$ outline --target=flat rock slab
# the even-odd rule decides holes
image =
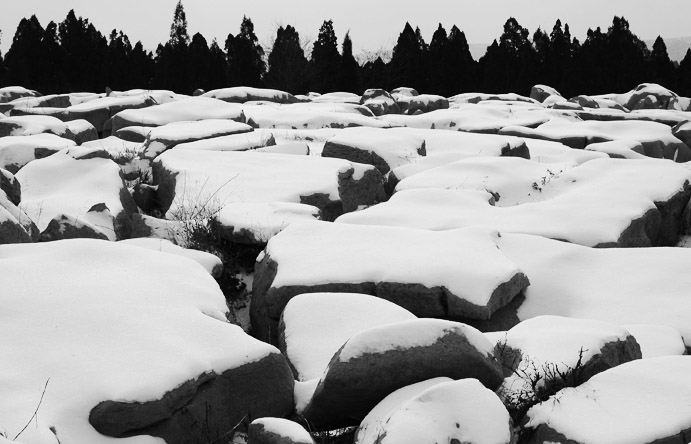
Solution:
[[[304,107],[309,104],[295,104],[277,107],[261,105],[245,105],[243,108],[247,116],[247,122],[255,128],[282,129],[310,129],[358,127],[363,126],[381,128],[391,127],[391,125],[369,116],[365,116],[358,112],[345,112],[327,111],[322,107]]]
[[[475,378],[492,391],[497,389],[502,379],[501,367],[494,358],[492,344],[477,330],[464,324],[438,319],[415,319],[380,326],[364,330],[350,338],[334,356],[318,383],[311,399],[301,414],[314,428],[327,430],[358,424],[377,404],[394,391],[411,384],[442,376],[454,379]]]
[[[171,215],[183,209],[208,201],[208,205],[219,209],[230,203],[268,203],[273,202],[300,203],[320,208],[323,219],[332,220],[343,212],[354,211],[361,205],[371,205],[385,200],[382,175],[372,166],[352,163],[344,160],[282,154],[247,152],[222,152],[179,150],[169,150],[157,158],[153,165],[154,182],[158,185],[157,196],[163,211]]]
[[[485,444],[509,444],[512,436],[509,415],[497,396],[475,379],[466,379],[454,381],[443,378],[436,378],[400,389],[387,397],[371,411],[358,427],[355,444],[413,444],[449,442]]]
[[[529,420],[525,426],[532,430],[532,436],[525,442],[534,443],[548,442],[570,444],[576,442],[585,444],[606,443],[646,444],[651,443],[687,443],[691,435],[691,407],[687,401],[691,396],[691,356],[671,356],[632,361],[598,374],[585,383],[575,388],[564,389],[546,401],[532,408],[528,414]]]
[[[249,426],[248,439],[248,444],[314,444],[314,441],[308,431],[295,422],[282,418],[261,418],[253,421]]]
[[[175,122],[186,121],[194,121],[208,119],[224,119],[245,122],[245,117],[240,105],[227,103],[216,99],[205,97],[191,97],[183,99],[171,101],[147,108],[124,110],[114,115],[112,119],[112,132],[114,133],[122,128],[133,126],[160,126]]]
[[[383,225],[442,230],[479,225],[505,232],[534,234],[593,247],[640,247],[676,245],[683,230],[683,213],[691,194],[691,170],[672,162],[648,159],[632,160],[596,159],[577,166],[540,164],[520,158],[479,158],[464,160],[424,172],[399,182],[396,192],[389,201],[362,211],[340,217],[338,222],[377,225]]]
[[[100,157],[77,159],[85,150],[77,147],[64,150],[46,158],[33,161],[19,171],[16,176],[22,184],[22,200],[20,207],[36,224],[41,231],[46,229],[55,216],[63,214],[69,215],[75,220],[83,220],[98,227],[110,240],[127,238],[131,229],[131,215],[137,211],[135,203],[125,185],[118,165],[110,159]]]
[[[52,134],[75,141],[78,144],[98,138],[96,130],[91,124],[81,119],[68,122],[64,122],[54,116],[32,115],[30,116],[14,116],[0,119],[0,137],[9,136],[25,136],[46,133]]]
[[[203,120],[177,122],[170,123],[153,129],[149,134],[144,144],[143,152],[143,156],[152,159],[165,151],[174,147],[179,144],[193,142],[218,137],[251,132],[252,128],[246,124],[227,119],[207,119]]]
[[[225,102],[236,103],[244,103],[250,101],[266,101],[285,104],[300,102],[297,98],[291,94],[280,90],[249,87],[231,87],[229,88],[215,89],[202,94],[202,97],[207,97],[221,100]]]
[[[328,291],[371,294],[400,305],[418,316],[427,317],[487,319],[495,311],[509,302],[528,285],[528,280],[519,268],[505,258],[497,246],[498,233],[482,229],[464,229],[439,232],[390,227],[361,226],[320,222],[300,222],[293,224],[271,239],[255,268],[251,313],[254,335],[265,340],[276,341],[278,322],[282,311],[290,299],[298,294]]]
[[[40,422],[26,429],[20,437],[27,442],[45,442],[67,436],[80,442],[103,443],[112,442],[112,436],[152,435],[137,437],[139,443],[155,443],[158,436],[170,443],[197,442],[222,436],[249,414],[260,416],[285,416],[293,409],[293,375],[278,350],[252,338],[226,321],[227,307],[219,287],[205,269],[190,259],[118,243],[80,239],[36,244],[0,246],[3,314],[0,324],[0,349],[7,360],[0,371],[0,390],[4,394],[0,409],[4,428],[13,436],[23,428],[42,396]]]
[[[77,146],[74,141],[49,133],[44,133],[25,136],[10,136],[0,137],[0,167],[9,171],[15,173],[29,162],[46,157],[68,147]]]

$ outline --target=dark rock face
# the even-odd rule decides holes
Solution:
[[[0,191],[4,192],[9,200],[11,202],[15,205],[19,205],[21,198],[21,187],[20,182],[16,179],[12,173],[7,170],[0,168]]]
[[[296,441],[292,437],[282,434],[278,431],[270,430],[260,421],[255,421],[250,424],[248,434],[248,444],[313,444],[314,442],[309,436],[305,430],[305,439]],[[290,420],[282,420],[286,422]]]
[[[339,358],[343,348],[334,356],[325,375],[321,379],[312,399],[302,414],[313,427],[326,430],[359,424],[364,417],[384,398],[397,389],[432,378],[444,376],[454,379],[473,378],[480,380],[484,385],[492,390],[497,390],[503,379],[501,367],[493,357],[486,355],[473,346],[464,335],[452,329],[431,345],[389,350],[382,353],[368,353],[344,362]]]
[[[73,219],[65,215],[59,215],[52,219],[45,230],[41,234],[41,241],[44,242],[64,239],[85,238],[108,240],[107,236],[90,225],[86,223],[77,224]]]
[[[146,434],[162,438],[169,444],[206,443],[221,439],[233,430],[245,430],[253,417],[275,416],[280,417],[288,415],[293,409],[293,375],[281,353],[274,353],[256,362],[248,363],[220,374],[206,373],[168,392],[159,400],[143,403],[134,402],[104,401],[93,408],[88,420],[96,430],[107,436],[124,437]]]
[[[345,159],[353,162],[372,165],[384,175],[390,171],[392,167],[378,153],[357,147],[333,142],[334,141],[327,141],[322,152],[322,157],[329,157]],[[425,142],[423,141],[421,146],[417,150],[418,155],[422,156],[426,156]]]

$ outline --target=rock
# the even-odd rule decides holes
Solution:
[[[678,329],[671,327],[661,325],[639,324],[626,324],[622,326],[635,338],[641,349],[642,358],[644,359],[662,356],[681,355],[686,354],[686,349],[683,338]]]
[[[531,89],[530,98],[539,102],[543,103],[548,98],[551,96],[563,97],[556,89],[545,85],[534,85]]]
[[[319,382],[309,403],[301,414],[315,429],[326,430],[358,424],[375,406],[391,393],[405,386],[432,378],[444,376],[454,379],[475,378],[491,390],[498,388],[502,380],[501,367],[492,355],[492,344],[477,330],[464,324],[436,319],[414,319],[380,326],[364,330],[350,338],[334,356]]]
[[[108,236],[104,233],[96,226],[88,221],[88,217],[82,219],[63,214],[58,214],[48,224],[48,225],[41,233],[41,241],[43,242],[60,240],[64,239],[85,238],[108,240]]]
[[[169,240],[165,239],[148,237],[142,237],[119,241],[119,243],[161,252],[167,254],[173,254],[191,259],[201,265],[211,275],[218,280],[223,270],[223,264],[220,258],[210,253],[193,249],[184,248],[175,244]]]
[[[74,141],[51,134],[36,134],[25,136],[6,136],[0,138],[0,167],[5,169],[12,173],[17,173],[20,169],[33,160],[45,158],[65,148],[72,147],[76,145]]]
[[[181,241],[182,231],[182,227],[180,222],[162,219],[135,212],[132,216],[132,229],[131,238],[151,237],[161,239],[165,239],[177,244]]]
[[[309,155],[310,153],[309,144],[302,142],[295,142],[293,143],[288,143],[277,145],[271,145],[264,147],[256,148],[255,152],[272,153],[286,154],[299,155]]]
[[[373,113],[365,106],[349,104],[315,103],[299,103],[287,105],[276,105],[266,104],[260,105],[256,102],[252,104],[246,104],[242,107],[247,115],[247,123],[256,129],[311,130],[335,128],[336,129],[363,126],[384,128],[391,126],[375,118]]]
[[[575,389],[564,389],[546,401],[531,408],[526,423],[528,443],[577,443],[618,442],[631,444],[664,443],[685,443],[691,435],[691,426],[688,419],[691,414],[688,400],[691,395],[691,356],[670,356],[632,361],[600,373]]]
[[[672,128],[672,134],[677,138],[683,142],[691,149],[691,122],[683,122],[685,123],[680,123],[676,125]]]
[[[351,128],[342,130],[339,134],[327,141],[322,152],[322,157],[329,157],[340,158],[355,162],[373,165],[384,175],[392,169],[413,162],[426,154],[425,140],[410,133],[406,134],[396,133],[386,129],[370,128]]]
[[[396,94],[401,96],[414,97],[419,95],[418,91],[416,89],[407,87],[400,87],[393,89],[391,92],[392,95]]]
[[[154,127],[138,126],[129,126],[127,127],[121,128],[116,131],[114,131],[113,135],[125,141],[132,142],[141,143],[145,142],[146,139],[153,128]]]
[[[292,297],[302,293],[327,292],[342,292],[371,294],[393,302],[407,309],[417,316],[457,319],[487,319],[494,312],[505,305],[528,285],[528,279],[513,263],[506,261],[496,244],[496,233],[478,229],[452,230],[441,232],[388,227],[361,226],[320,222],[296,222],[271,239],[255,267],[251,316],[254,334],[261,339],[276,343],[281,312]],[[428,266],[435,269],[434,275],[427,272]]]
[[[360,101],[360,104],[364,105],[370,109],[377,117],[385,114],[400,114],[401,110],[393,96],[383,89],[368,89],[363,94]]]
[[[292,421],[281,418],[261,418],[253,421],[249,426],[248,439],[247,444],[314,444],[312,437],[302,426]]]
[[[475,104],[486,101],[516,102],[520,102],[534,104],[539,104],[539,102],[529,97],[522,96],[514,93],[500,94],[474,93],[462,93],[449,98],[450,103],[466,103]]]
[[[203,89],[198,88],[197,90],[196,88],[192,95],[195,97],[203,95],[206,91]]]
[[[7,170],[0,168],[0,191],[4,192],[11,203],[15,205],[19,205],[21,198],[21,186],[19,182],[12,173]]]
[[[670,103],[674,98],[678,97],[677,94],[657,84],[651,83],[644,83],[639,85],[634,89],[625,95],[624,98],[628,95],[625,105],[629,110],[646,109],[668,109]]]
[[[151,213],[156,210],[160,210],[161,207],[157,198],[157,192],[158,186],[151,185],[139,182],[133,187],[132,196],[138,208],[142,210],[145,213]]]
[[[89,122],[95,128],[98,133],[103,133],[107,122],[115,115],[122,111],[129,109],[138,109],[152,106],[157,103],[153,97],[146,95],[139,96],[105,97],[96,99],[83,103],[67,107],[60,115],[61,120],[68,121],[79,119],[83,119]]]
[[[444,97],[436,95],[423,94],[425,95],[407,96],[404,95],[400,96],[395,96],[402,113],[405,114],[412,115],[429,112],[440,109],[449,109],[449,101]]]
[[[178,144],[173,148],[179,150],[193,150],[216,151],[242,151],[255,150],[266,147],[272,147],[276,145],[276,140],[272,134],[259,130],[254,131],[228,135]],[[293,142],[296,144],[303,144],[300,142]]]
[[[498,397],[475,379],[465,379],[454,381],[443,378],[436,378],[400,389],[387,397],[370,412],[357,429],[355,444],[415,444],[448,442],[452,443],[509,444],[512,438],[512,433],[509,415]]]
[[[280,90],[246,87],[240,86],[213,90],[203,94],[203,97],[207,97],[221,100],[225,102],[236,103],[243,103],[251,101],[265,101],[283,104],[288,104],[300,102],[296,97],[289,93]]]
[[[36,91],[27,89],[23,87],[17,86],[8,86],[6,87],[0,88],[0,103],[6,103],[14,100],[18,98],[27,97],[37,97],[41,95]]]
[[[35,242],[39,240],[40,234],[39,230],[31,219],[8,198],[4,191],[0,189],[0,244],[23,243]],[[1,173],[0,177],[4,177]]]

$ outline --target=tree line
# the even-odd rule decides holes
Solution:
[[[107,86],[118,91],[136,88],[166,89],[189,94],[198,88],[208,90],[232,86],[248,86],[273,88],[295,93],[345,91],[360,94],[367,88],[376,87],[390,90],[399,86],[408,86],[423,92],[448,96],[464,92],[515,93],[527,95],[532,85],[545,84],[556,88],[565,96],[627,91],[644,82],[656,82],[685,96],[691,96],[691,48],[680,63],[670,61],[663,38],[658,37],[651,50],[631,31],[625,18],[616,16],[607,31],[589,29],[583,43],[570,35],[569,27],[558,20],[550,32],[538,28],[532,35],[512,17],[505,22],[502,35],[488,47],[485,55],[477,61],[473,59],[464,33],[454,25],[448,33],[440,24],[428,45],[419,30],[406,23],[393,49],[390,60],[384,61],[381,57],[359,64],[353,54],[352,41],[348,32],[339,46],[331,20],[324,21],[313,44],[304,44],[295,28],[290,25],[279,27],[269,49],[259,44],[251,19],[244,16],[238,34],[229,34],[222,46],[215,40],[210,43],[199,33],[189,36],[184,8],[179,0],[174,13],[169,40],[152,52],[145,50],[140,40],[133,45],[122,31],[114,30],[106,37],[85,18],[79,17],[71,10],[60,24],[51,21],[44,29],[35,15],[21,20],[6,55],[0,54],[0,86],[19,85],[45,93],[103,91]]]

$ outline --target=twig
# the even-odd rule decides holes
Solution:
[[[13,441],[17,439],[26,429],[30,424],[33,419],[35,418],[42,403],[45,394],[47,389],[48,384],[50,380],[50,376],[46,382],[38,404],[33,414],[27,423],[23,428],[13,439]]]

